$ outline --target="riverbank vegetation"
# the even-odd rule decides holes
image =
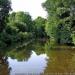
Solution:
[[[70,45],[70,46],[75,44],[75,16],[74,18],[75,14],[75,0],[68,0],[70,1],[66,0],[46,0],[45,3],[42,4],[43,8],[47,11],[48,14],[47,19],[43,18],[39,16],[35,19],[33,20],[31,16],[28,12],[24,12],[22,11],[9,13],[11,10],[12,12],[11,3],[9,0],[0,0],[0,48],[3,48],[8,47],[12,45],[14,45],[18,43],[22,44],[23,43],[27,42],[33,39],[45,39],[43,38],[48,39],[46,38],[50,39],[49,42],[50,44],[54,46],[55,44],[59,44],[64,45],[62,44]]]
[[[75,44],[75,16],[74,18],[75,14],[75,0],[68,0],[70,1],[66,0],[47,0],[45,1],[47,2],[43,3],[43,7],[45,8],[48,13],[48,20],[46,24],[45,28],[47,35],[51,38],[49,39],[54,39],[54,42],[58,44],[62,44],[73,45]]]

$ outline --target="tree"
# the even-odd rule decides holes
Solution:
[[[14,12],[10,14],[9,19],[9,23],[7,24],[14,26],[15,26],[21,31],[26,32],[24,31],[29,32],[33,30],[32,27],[33,29],[33,24],[31,16],[30,17],[29,13],[25,12],[20,12],[22,11],[18,12]]]
[[[2,32],[5,27],[6,23],[6,19],[10,10],[11,10],[10,1],[11,0],[0,0],[0,32]]]
[[[52,38],[54,38],[57,43],[62,43],[60,44],[68,43],[72,43],[72,39],[71,35],[73,31],[73,29],[75,26],[74,27],[75,22],[73,25],[73,21],[75,20],[74,15],[75,17],[75,0],[48,0],[44,3],[43,4],[44,9],[45,8],[48,13],[48,22],[46,24],[46,28],[45,26],[46,32],[48,35],[49,36]]]
[[[22,12],[14,12],[10,14],[9,13],[8,22],[7,21],[6,26],[4,30],[0,35],[0,48],[6,47],[12,45],[16,44],[17,43],[21,43],[25,42],[33,37],[33,35],[32,31],[34,30],[32,28],[33,24],[32,26],[33,22],[30,15],[28,13]]]
[[[34,21],[35,33],[36,37],[41,37],[42,38],[46,36],[45,29],[45,27],[46,19],[45,19],[41,17],[37,17]]]

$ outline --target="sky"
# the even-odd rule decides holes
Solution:
[[[43,8],[41,4],[47,0],[11,0],[12,4],[12,7],[13,11],[18,12],[16,11],[20,11],[29,12],[33,19],[37,18],[39,16],[46,18],[47,14],[47,13]]]

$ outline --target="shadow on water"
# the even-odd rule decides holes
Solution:
[[[74,73],[75,71],[75,49],[67,46],[56,46],[58,47],[51,50],[50,48],[50,44],[47,42],[48,43],[44,42],[36,41],[32,43],[27,46],[23,47],[25,46],[21,47],[15,48],[10,49],[9,47],[7,50],[0,50],[0,75],[13,75],[18,74],[16,75],[20,75],[24,74],[22,75],[32,74],[37,75],[35,74],[42,75],[40,74],[44,75],[48,75],[46,74],[53,75],[51,74],[55,75],[55,73],[64,73],[63,75],[67,75],[65,73]]]

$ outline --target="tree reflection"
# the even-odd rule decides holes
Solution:
[[[31,50],[27,50],[27,49],[23,47],[24,48],[20,48],[14,49],[12,50],[7,53],[8,57],[11,57],[13,59],[17,59],[19,61],[28,61],[29,57],[30,58],[32,51]]]
[[[33,44],[33,49],[36,53],[37,55],[44,54],[45,54],[45,50],[44,46],[45,42],[43,41],[35,41]]]
[[[44,43],[39,41],[36,41],[32,43],[27,46],[21,47],[16,48],[11,50],[8,52],[7,53],[8,57],[11,57],[13,59],[17,59],[19,61],[28,61],[28,59],[29,59],[31,55],[33,50],[35,51],[37,55],[44,54],[45,54]]]

